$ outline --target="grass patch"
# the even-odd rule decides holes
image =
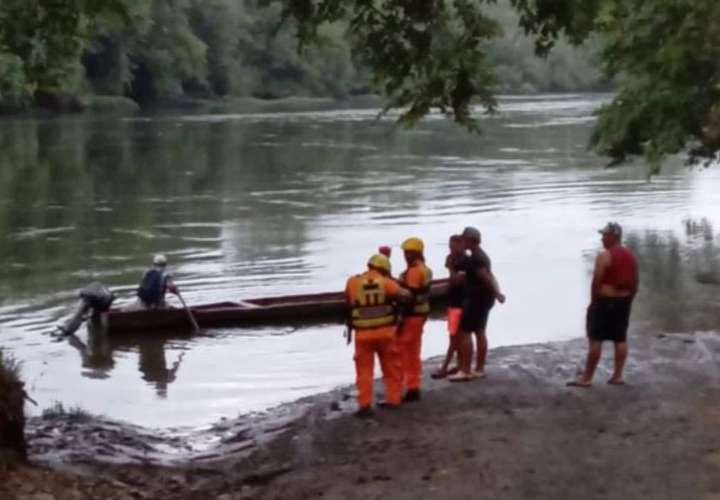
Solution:
[[[0,466],[5,467],[18,461],[25,461],[27,456],[27,449],[24,434],[25,421],[24,408],[25,391],[20,377],[21,365],[19,361],[11,355],[0,350]]]
[[[20,377],[21,363],[12,356],[0,350],[0,394],[5,394],[9,392],[10,388],[21,382]]]
[[[93,416],[91,414],[78,406],[70,407],[66,408],[61,402],[56,401],[53,405],[43,410],[42,415],[42,419],[52,419],[61,418],[76,422],[82,422],[90,420]]]

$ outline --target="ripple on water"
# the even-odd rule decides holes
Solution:
[[[353,382],[352,349],[345,346],[339,325],[316,325],[294,329],[270,328],[212,329],[199,338],[153,332],[112,338],[105,342],[81,332],[78,344],[51,344],[45,332],[74,308],[77,289],[91,278],[110,282],[122,305],[134,301],[137,282],[155,251],[170,255],[171,269],[190,304],[341,289],[347,276],[362,269],[369,253],[383,242],[395,245],[394,268],[404,265],[397,245],[408,234],[419,234],[426,240],[429,264],[441,277],[448,235],[471,223],[480,227],[495,269],[512,300],[492,312],[492,345],[546,341],[582,335],[589,269],[599,244],[594,229],[610,218],[621,220],[635,239],[651,249],[643,257],[658,267],[649,278],[660,291],[665,284],[655,277],[679,259],[712,255],[702,238],[685,250],[682,237],[673,240],[676,220],[720,206],[720,175],[704,170],[701,184],[684,170],[667,172],[648,181],[640,168],[602,169],[604,162],[585,151],[592,109],[605,99],[576,95],[503,99],[501,112],[481,137],[466,135],[436,115],[413,132],[395,131],[388,120],[374,121],[377,110],[151,118],[122,124],[125,131],[109,137],[106,150],[121,147],[134,163],[154,165],[135,179],[119,170],[94,170],[98,158],[90,157],[87,170],[98,199],[76,207],[63,197],[58,209],[46,211],[44,198],[31,210],[0,200],[0,211],[27,216],[8,230],[5,251],[7,292],[26,286],[24,296],[4,297],[0,309],[0,342],[18,354],[42,406],[57,400],[116,418],[159,427],[196,426]],[[426,356],[443,352],[447,338],[443,321],[430,320],[424,339]],[[52,195],[86,196],[84,184]],[[532,127],[531,132],[503,127],[515,124]],[[660,243],[642,235],[659,230]],[[257,143],[276,143],[283,147],[257,148]],[[122,189],[134,195],[121,195],[116,179],[123,179]],[[46,242],[49,236],[76,243]],[[656,316],[665,314],[665,307],[652,310]],[[36,233],[47,228],[65,233]],[[194,172],[191,180],[176,172]],[[27,240],[13,238],[28,231]],[[87,257],[68,259],[74,252]],[[309,172],[294,166],[308,164]]]
[[[31,227],[10,234],[9,237],[16,240],[26,240],[40,238],[46,238],[49,236],[73,232],[76,228],[76,226],[62,226],[64,227],[41,228]]]

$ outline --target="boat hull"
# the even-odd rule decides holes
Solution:
[[[257,299],[239,302],[224,302],[190,307],[199,325],[204,328],[236,326],[295,324],[324,322],[341,324],[345,322],[347,311],[343,292],[336,292],[296,296],[292,296]],[[133,311],[117,309],[113,309],[101,315],[102,328],[113,335],[124,332],[181,330],[189,329],[191,325],[186,311],[182,309],[138,310]],[[447,291],[447,279],[433,282],[431,290],[431,302],[435,308],[443,304]]]

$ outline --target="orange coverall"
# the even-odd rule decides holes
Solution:
[[[402,399],[402,374],[398,348],[396,344],[397,324],[373,328],[359,329],[355,330],[355,352],[354,359],[356,367],[356,383],[358,391],[358,404],[360,408],[370,407],[373,402],[374,358],[377,353],[380,362],[385,390],[385,398],[388,404],[399,405]],[[346,288],[346,299],[351,308],[355,301],[356,285],[357,281],[369,277],[382,283],[388,297],[393,297],[397,295],[400,287],[393,279],[384,278],[378,271],[370,270],[362,275],[353,277],[348,280]]]
[[[409,390],[419,390],[421,386],[422,374],[422,337],[424,325],[427,319],[427,314],[411,314],[404,318],[397,341],[399,346],[402,368],[404,385]],[[426,286],[429,280],[430,271],[422,260],[416,260],[405,272],[402,277],[402,285],[411,290],[419,290]]]

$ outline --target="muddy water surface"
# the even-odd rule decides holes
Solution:
[[[620,221],[641,260],[644,286],[633,317],[635,331],[713,330],[720,319],[715,302],[720,281],[716,229],[720,221],[720,174],[717,168],[690,170],[672,159],[661,175],[649,179],[643,166],[604,169],[605,161],[585,151],[594,112],[605,96],[569,95],[504,99],[500,116],[483,120],[485,135],[472,137],[437,117],[408,132],[394,129],[391,121],[376,121],[374,109],[232,115],[167,115],[126,119],[82,118],[3,120],[0,127],[0,342],[22,360],[30,391],[42,408],[57,402],[152,427],[200,426],[351,382],[354,376],[350,353],[337,326],[211,330],[193,339],[179,334],[98,339],[82,332],[77,341],[56,343],[45,333],[73,307],[75,290],[94,279],[108,283],[128,302],[153,252],[166,252],[187,300],[193,303],[341,289],[347,275],[361,271],[368,256],[379,244],[397,245],[406,236],[417,235],[426,239],[429,265],[442,277],[447,236],[470,224],[478,226],[509,302],[492,313],[489,335],[493,346],[582,337],[590,268],[599,243],[595,230],[609,220]],[[427,327],[424,355],[436,355],[445,348],[444,323],[433,320]],[[397,247],[393,265],[402,267]]]

